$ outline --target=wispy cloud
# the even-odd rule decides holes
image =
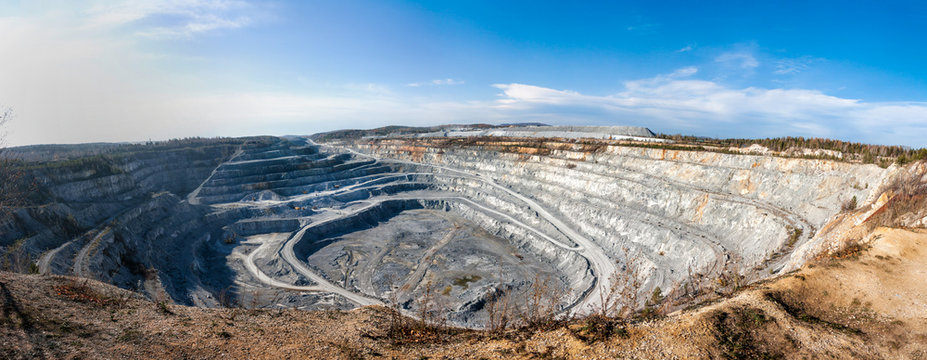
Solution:
[[[245,1],[225,0],[197,0],[187,1],[165,0],[145,0],[141,1],[123,1],[94,6],[85,11],[87,18],[86,28],[109,28],[126,26],[146,22],[134,33],[141,36],[157,38],[187,37],[206,32],[224,29],[236,29],[251,24],[254,20],[247,14],[254,10],[255,6]]]
[[[463,80],[457,80],[448,78],[446,79],[438,79],[432,80],[428,82],[417,82],[406,84],[410,87],[433,86],[440,86],[445,85],[443,86],[454,85],[461,85],[465,83]]]
[[[346,90],[355,93],[363,93],[377,95],[394,95],[393,91],[386,85],[375,83],[363,83],[359,84],[355,83],[349,83],[342,86],[341,87]]]
[[[747,70],[752,70],[758,67],[760,64],[759,62],[751,51],[732,51],[723,53],[715,58],[715,62],[725,64]]]
[[[812,63],[822,60],[815,58],[805,56],[807,57],[793,58],[779,59],[775,61],[775,68],[773,74],[784,75],[796,74],[806,70]]]
[[[696,45],[687,45],[675,51],[677,53],[681,53],[688,52],[694,50],[695,46]]]

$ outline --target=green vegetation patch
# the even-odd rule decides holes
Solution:
[[[464,289],[464,290],[468,289],[470,283],[478,281],[482,279],[480,275],[467,275],[469,276],[459,277],[454,279],[453,284]]]
[[[731,359],[774,359],[783,358],[782,354],[774,351],[769,347],[776,348],[767,343],[767,338],[763,332],[767,324],[773,321],[760,309],[745,306],[735,308],[728,311],[718,311],[713,315],[714,335],[721,351],[720,358]]]

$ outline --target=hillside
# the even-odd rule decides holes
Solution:
[[[724,300],[659,319],[640,322],[628,327],[626,335],[613,335],[593,343],[586,339],[582,321],[547,331],[511,331],[499,337],[465,330],[431,341],[397,343],[385,335],[390,321],[385,309],[376,307],[345,311],[302,311],[291,309],[206,309],[174,305],[160,305],[123,290],[91,280],[66,277],[0,273],[2,318],[0,354],[5,358],[323,358],[474,358],[503,359],[514,358],[786,358],[922,358],[927,355],[927,296],[927,275],[922,271],[927,265],[927,231],[880,228],[869,235],[865,249],[839,259],[832,257],[821,259],[799,271],[749,287]]]

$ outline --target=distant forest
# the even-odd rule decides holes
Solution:
[[[901,146],[875,145],[820,138],[788,137],[757,139],[744,139],[740,138],[718,139],[679,135],[658,134],[657,137],[672,140],[679,143],[688,143],[709,146],[744,148],[753,144],[757,144],[776,152],[783,152],[793,148],[805,148],[814,150],[819,149],[837,151],[843,153],[844,160],[854,160],[866,163],[877,164],[884,167],[893,162],[903,165],[908,163],[927,159],[927,149],[923,148],[917,149]],[[819,156],[825,158],[831,158],[827,156]]]
[[[727,152],[729,148],[742,148],[757,144],[765,147],[781,156],[788,156],[868,163],[886,167],[893,163],[904,164],[927,159],[927,148],[915,149],[899,146],[875,145],[820,138],[788,137],[757,139],[734,138],[720,139],[682,135],[657,134],[656,137],[674,141],[676,144],[629,144],[633,146],[686,149],[687,144],[703,150]],[[315,134],[311,137],[317,141],[326,141],[342,139],[358,139],[368,136],[389,136],[399,134],[411,134],[432,132],[454,127],[494,128],[508,126],[504,125],[472,124],[468,125],[454,124],[428,127],[392,126],[364,130],[354,129]],[[841,152],[843,157],[825,155],[793,155],[785,154],[788,150],[801,148],[813,150],[820,149]]]
[[[14,160],[29,163],[46,163],[65,162],[79,158],[104,156],[109,157],[116,157],[143,152],[153,152],[221,145],[237,145],[249,142],[273,142],[275,138],[268,136],[264,137],[255,137],[237,138],[221,137],[211,138],[195,137],[179,138],[161,141],[151,141],[136,143],[100,143],[35,145],[15,147],[4,149],[5,155]]]

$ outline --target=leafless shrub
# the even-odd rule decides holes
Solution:
[[[5,271],[21,273],[38,273],[38,267],[36,263],[32,261],[31,257],[25,250],[24,243],[24,239],[22,239],[0,250],[1,255],[0,260],[0,270]]]
[[[532,329],[549,329],[554,327],[560,323],[560,309],[559,305],[565,293],[558,287],[553,284],[549,275],[543,277],[536,275],[534,280],[525,297],[526,301],[522,310],[518,312],[520,316],[521,325],[525,326]]]
[[[403,336],[405,332],[404,330],[408,325],[405,324],[407,320],[402,314],[399,299],[400,291],[401,289],[394,288],[395,280],[394,276],[391,275],[387,277],[386,281],[390,290],[388,301],[388,320],[386,333],[386,337],[394,341],[395,341]]]
[[[618,270],[610,278],[609,287],[604,291],[600,293],[600,304],[597,313],[601,316],[605,318],[627,319],[633,314],[636,307],[639,302],[639,298],[638,294],[642,284],[639,278],[640,274],[640,258],[639,254],[632,254],[628,248],[624,248],[623,251],[626,255],[626,260],[624,264],[618,264]]]
[[[221,290],[218,294],[217,298],[219,305],[224,308],[231,308],[235,307],[234,295],[234,291],[231,285]]]
[[[850,239],[840,244],[838,248],[829,253],[829,257],[832,259],[837,259],[837,260],[849,258],[856,258],[864,251],[868,249],[868,245],[863,243],[861,239]]]
[[[711,277],[704,273],[694,271],[690,266],[687,271],[687,279],[675,289],[675,296],[671,298],[681,303],[692,304],[700,302],[705,300],[713,294],[712,290],[713,286]]]
[[[486,306],[488,324],[485,329],[493,335],[501,335],[510,325],[513,320],[514,311],[515,307],[509,295],[498,289],[488,298]]]
[[[250,299],[248,305],[248,309],[251,310],[255,310],[259,308],[262,302],[262,295],[257,289],[253,289],[250,293]]]
[[[733,260],[725,263],[723,268],[716,278],[716,287],[715,292],[722,296],[728,296],[740,290],[746,283],[746,278],[741,273],[741,267],[738,261],[734,261]]]
[[[0,220],[7,218],[15,208],[26,204],[28,195],[36,190],[37,185],[34,179],[29,179],[26,172],[18,161],[10,156],[5,149],[5,131],[3,130],[13,118],[13,114],[11,109],[7,108],[0,110]]]
[[[628,323],[636,313],[636,309],[639,303],[639,291],[643,284],[640,280],[640,265],[641,259],[639,254],[632,254],[628,248],[623,248],[626,260],[624,264],[619,263],[616,272],[610,276],[608,288],[599,293],[600,297],[599,307],[591,314],[582,319],[581,327],[577,330],[571,329],[572,333],[578,338],[588,343],[604,340],[614,335],[626,336]]]
[[[434,295],[431,282],[430,281],[425,284],[424,292],[422,295],[417,301],[419,309],[419,327],[423,329],[433,322],[435,311],[435,306]]]
[[[439,298],[434,292],[431,282],[427,282],[422,295],[415,301],[418,308],[416,314],[419,319],[410,319],[402,314],[399,298],[401,293],[410,290],[406,288],[394,289],[389,296],[388,318],[386,332],[386,337],[395,344],[410,343],[421,343],[438,342],[446,340],[449,330],[447,323],[447,314],[443,304],[443,298]],[[393,279],[387,279],[392,290]]]
[[[665,293],[664,300],[659,306],[659,310],[658,315],[663,316],[669,313],[685,306],[689,303],[689,299],[686,296],[685,290],[682,284],[678,284],[669,291]]]
[[[111,292],[108,297],[110,300],[110,304],[114,305],[117,308],[124,308],[128,306],[129,302],[133,297],[133,293],[125,291],[126,292],[119,292],[113,293]]]

